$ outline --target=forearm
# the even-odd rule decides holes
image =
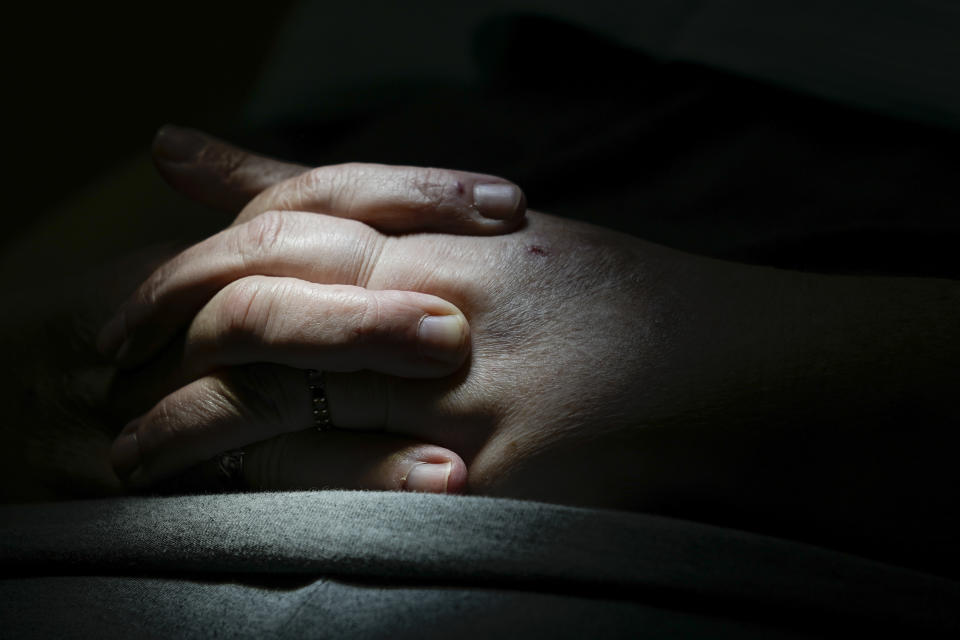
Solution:
[[[960,354],[960,283],[944,280],[895,278],[860,278],[792,274],[765,295],[767,312],[756,312],[757,327],[720,342],[739,357],[728,365],[729,376],[717,379],[724,401],[710,408],[706,425],[669,444],[669,458],[684,461],[674,467],[692,472],[685,478],[672,474],[660,510],[679,515],[693,512],[711,520],[800,538],[915,564],[924,564],[937,555],[944,566],[957,560],[945,560],[960,531],[951,522],[960,489],[960,476],[953,461],[958,442],[958,371]]]
[[[841,404],[836,407],[864,420],[894,413],[900,408],[933,412],[947,420],[960,419],[954,399],[960,387],[956,373],[960,364],[960,281],[913,278],[866,278],[817,276],[819,280],[798,296],[795,326],[798,349],[797,383],[802,388],[806,382],[817,389],[835,393]]]

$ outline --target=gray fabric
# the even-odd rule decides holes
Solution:
[[[580,509],[499,499],[408,494],[328,491],[319,492],[124,499],[0,507],[0,565],[13,577],[0,583],[0,619],[15,620],[17,610],[34,612],[25,619],[42,620],[44,611],[113,610],[147,621],[171,616],[189,626],[208,618],[219,629],[243,608],[242,624],[260,629],[294,627],[331,616],[366,633],[384,623],[384,629],[417,627],[401,613],[415,607],[411,620],[426,616],[435,624],[449,624],[458,611],[475,618],[484,607],[537,624],[538,620],[561,621],[561,629],[589,630],[598,615],[611,622],[611,633],[640,625],[696,626],[713,619],[721,630],[742,632],[791,619],[786,629],[873,625],[899,628],[960,629],[956,613],[960,587],[953,582],[809,546],[724,529],[634,513]],[[95,626],[108,624],[107,613],[85,621]]]
[[[555,638],[636,637],[639,631],[659,637],[697,637],[707,623],[713,637],[764,638],[777,637],[811,637],[802,633],[781,633],[759,624],[660,609],[628,601],[604,600],[516,591],[464,588],[367,585],[322,579],[291,588],[266,587],[239,583],[128,577],[53,577],[0,582],[1,608],[17,612],[6,625],[8,635],[62,637],[65,631],[71,637],[162,638],[223,637],[350,638],[488,638],[500,635]],[[51,603],[69,616],[51,615]]]

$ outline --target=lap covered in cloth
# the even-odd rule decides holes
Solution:
[[[811,546],[728,529],[643,514],[575,508],[502,499],[366,492],[321,491],[317,492],[130,498],[0,507],[0,616],[4,637],[63,635],[71,637],[488,637],[496,633],[558,637],[634,637],[638,634],[676,637],[817,637],[876,629],[922,632],[927,636],[960,632],[960,583]]]

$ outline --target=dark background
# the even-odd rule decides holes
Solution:
[[[4,22],[13,35],[8,42],[6,70],[8,74],[6,157],[13,174],[12,197],[4,217],[8,230],[20,228],[101,174],[129,160],[131,156],[147,148],[156,129],[168,122],[187,124],[219,133],[232,129],[240,106],[253,88],[265,55],[290,0],[277,0],[253,4],[173,1],[169,2],[106,3],[13,3]]]

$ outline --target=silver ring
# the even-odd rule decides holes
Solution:
[[[311,410],[313,418],[313,427],[322,432],[331,429],[333,426],[330,418],[326,395],[326,387],[323,372],[309,368],[306,372],[308,388],[311,394]]]

